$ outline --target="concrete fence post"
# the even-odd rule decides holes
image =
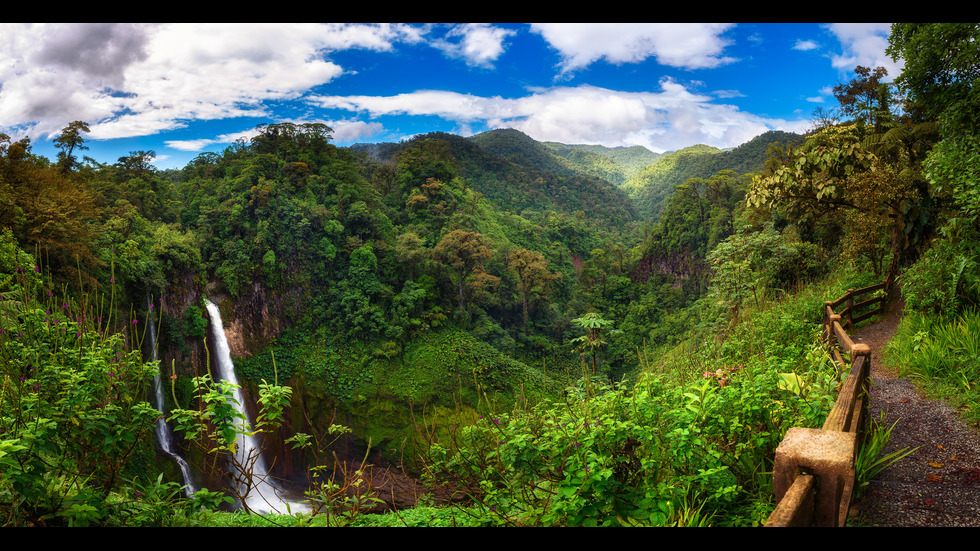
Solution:
[[[794,427],[789,429],[776,451],[773,472],[774,493],[777,503],[782,499],[800,473],[811,474],[816,480],[816,491],[814,507],[814,526],[839,526],[842,518],[841,503],[842,497],[850,494],[855,478],[854,464],[857,447],[857,435],[853,433]]]

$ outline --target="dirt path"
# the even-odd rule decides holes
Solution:
[[[904,448],[918,448],[914,453],[880,473],[869,485],[865,496],[852,506],[850,525],[905,527],[914,526],[980,526],[980,434],[957,419],[955,412],[944,403],[923,398],[910,381],[887,371],[881,356],[884,346],[893,336],[900,320],[904,304],[899,300],[892,305],[890,314],[884,319],[855,331],[853,335],[855,342],[867,343],[872,349],[870,416],[877,421],[884,411],[886,427],[896,423],[885,454]]]

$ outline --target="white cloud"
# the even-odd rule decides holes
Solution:
[[[722,34],[734,25],[715,23],[551,23],[531,25],[532,31],[539,33],[562,57],[560,67],[563,72],[573,72],[601,59],[614,64],[641,62],[654,56],[660,64],[689,69],[710,68],[733,62],[734,58],[721,55],[730,42],[722,38]]]
[[[383,125],[377,122],[354,121],[337,121],[326,124],[333,129],[332,136],[334,140],[338,142],[349,143],[355,142],[375,136],[379,134],[384,130]]]
[[[331,136],[334,141],[345,142],[352,142],[378,135],[383,131],[383,127],[380,123],[351,120],[341,121],[319,121],[332,129]],[[168,147],[182,151],[201,151],[209,146],[217,144],[230,144],[241,139],[248,141],[260,132],[255,127],[247,130],[235,133],[222,134],[214,138],[204,138],[188,140],[168,140],[164,142]],[[308,121],[291,120],[279,122],[292,122],[296,124],[301,124]]]
[[[217,143],[222,143],[217,140],[211,139],[196,139],[194,140],[169,140],[164,142],[168,147],[182,151],[200,151],[210,145]]]
[[[504,40],[517,33],[512,30],[495,27],[482,23],[467,23],[452,27],[446,34],[446,38],[434,40],[431,45],[444,52],[447,56],[464,59],[470,65],[490,68],[495,60],[504,52]]]
[[[540,140],[615,145],[642,144],[656,151],[676,149],[681,144],[708,143],[722,147],[737,145],[770,128],[797,130],[803,123],[763,119],[717,101],[739,95],[735,90],[716,90],[711,96],[698,94],[670,79],[661,80],[659,91],[629,93],[595,86],[559,87],[533,90],[523,97],[502,98],[432,90],[385,96],[306,96],[312,88],[333,81],[348,70],[329,58],[331,52],[354,48],[379,52],[390,51],[402,44],[428,44],[475,67],[492,67],[506,49],[515,31],[484,24],[453,25],[438,39],[433,39],[435,25],[363,24],[5,24],[0,31],[0,132],[15,129],[34,135],[54,135],[72,120],[87,120],[94,140],[150,135],[186,126],[190,121],[253,117],[273,118],[276,103],[303,98],[316,105],[378,116],[392,114],[435,115],[454,122],[465,134],[478,127],[515,127]],[[614,64],[635,63],[652,58],[665,65],[688,69],[717,67],[735,61],[726,55],[728,24],[541,24],[530,27],[560,53],[562,72],[573,72],[599,61]],[[381,134],[380,121],[338,120],[330,124],[335,140],[346,142]],[[850,56],[866,51],[865,37],[878,35],[847,26],[833,26]],[[237,134],[189,140],[170,140],[167,146],[184,151],[197,151],[217,143],[231,143]]]
[[[766,119],[743,112],[734,106],[714,103],[709,96],[694,94],[674,80],[662,79],[660,92],[624,92],[587,85],[541,89],[521,98],[484,97],[443,91],[425,91],[387,96],[321,96],[309,99],[322,108],[343,109],[375,117],[402,114],[438,116],[464,126],[479,122],[491,128],[504,127],[515,128],[538,140],[568,143],[598,143],[612,147],[641,144],[658,153],[697,143],[706,143],[720,147],[734,147],[770,129],[800,131],[807,122]]]
[[[322,24],[169,24],[138,25],[116,24],[5,24],[0,31],[0,129],[23,128],[31,135],[55,135],[71,120],[89,121],[93,140],[147,135],[183,126],[187,120],[209,120],[265,114],[263,102],[295,99],[314,86],[329,82],[343,73],[342,67],[324,58],[330,50],[356,48],[378,51],[390,50],[396,42],[418,43],[427,29],[402,25]]]
[[[144,25],[134,24],[101,24],[47,26],[41,27],[37,50],[32,51],[31,62],[37,65],[67,68],[117,87],[121,85],[125,68],[133,63],[141,61],[146,57],[146,34]]]
[[[737,90],[715,90],[712,94],[719,98],[726,99],[741,97],[746,97],[744,94]]]
[[[798,40],[791,49],[802,51],[808,51],[818,49],[819,45],[815,41],[811,40]]]
[[[369,112],[372,116],[402,114],[415,115],[434,115],[453,120],[465,120],[486,119],[499,105],[508,103],[498,98],[484,98],[472,95],[440,90],[424,90],[390,96],[309,96],[308,101],[322,108],[341,109],[358,112]]]
[[[888,71],[887,81],[891,81],[900,74],[904,64],[903,62],[895,63],[885,52],[887,47],[891,24],[885,23],[836,23],[827,25],[827,29],[839,40],[842,47],[842,53],[832,57],[832,66],[840,70],[851,71],[858,65],[872,68],[883,67]]]

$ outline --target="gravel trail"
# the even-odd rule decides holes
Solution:
[[[955,411],[942,402],[924,398],[908,378],[901,378],[887,369],[881,358],[883,347],[893,336],[901,318],[903,303],[899,300],[893,302],[888,316],[882,320],[861,328],[852,334],[855,341],[869,344],[872,350],[870,416],[877,421],[884,411],[886,427],[897,421],[884,454],[905,448],[918,448],[915,452],[880,473],[871,481],[863,498],[852,505],[850,525],[893,527],[949,527],[980,526],[980,432],[959,420]]]

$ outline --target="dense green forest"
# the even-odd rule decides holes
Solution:
[[[466,138],[438,132],[400,142],[337,147],[324,124],[271,123],[219,153],[203,153],[180,170],[155,170],[152,151],[135,151],[108,164],[83,156],[88,125],[74,121],[54,140],[60,152],[54,161],[32,153],[30,140],[0,135],[0,518],[3,525],[214,525],[246,523],[352,525],[759,525],[772,509],[771,458],[787,427],[821,425],[841,379],[816,336],[823,301],[882,279],[902,286],[908,319],[894,352],[910,366],[925,352],[941,353],[940,330],[969,322],[980,297],[980,189],[977,184],[977,25],[895,24],[888,53],[907,64],[891,85],[880,68],[859,67],[855,79],[834,89],[840,105],[835,120],[820,119],[806,136],[771,131],[729,151],[698,145],[658,156],[644,149],[541,143],[515,130],[495,130]],[[213,379],[205,299],[220,307],[241,382],[254,404],[274,473],[306,491],[317,512],[290,516],[231,514],[219,475],[241,429],[221,399],[230,391]],[[165,384],[165,411],[182,451],[201,474],[202,490],[186,498],[171,460],[155,451],[152,381],[157,372]],[[976,349],[963,344],[945,372],[927,375],[980,419]],[[365,514],[390,509],[367,465],[412,479],[423,490],[397,514]]]

